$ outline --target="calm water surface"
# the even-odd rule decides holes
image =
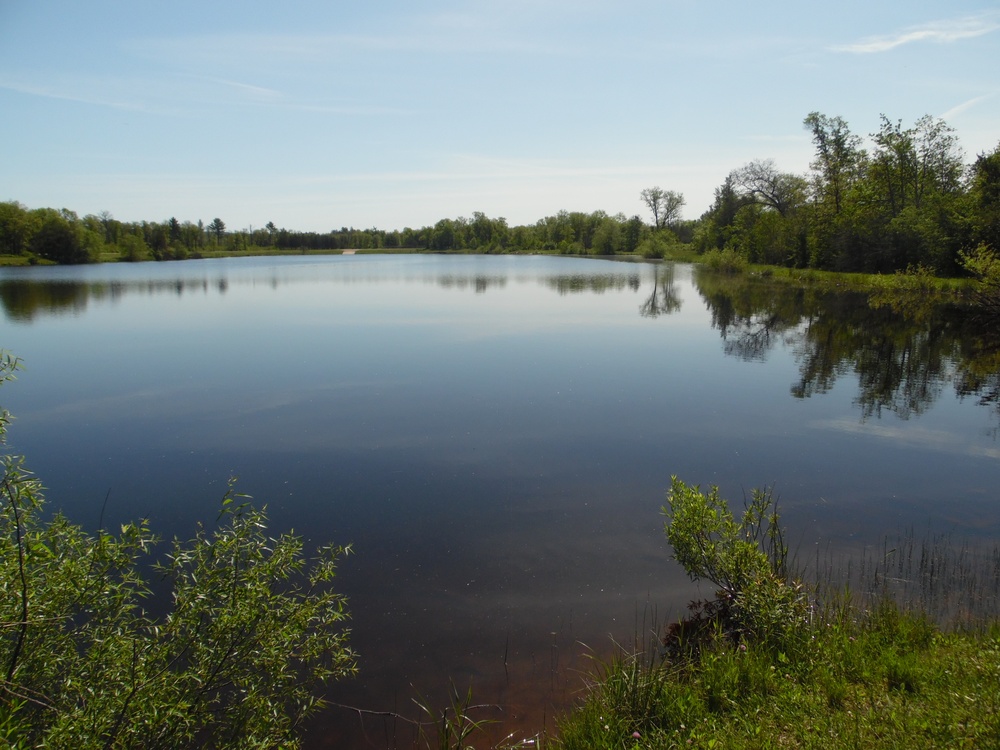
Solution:
[[[451,682],[498,706],[499,735],[551,726],[553,711],[575,698],[585,643],[600,652],[645,630],[650,619],[676,616],[697,591],[670,560],[659,511],[672,473],[691,483],[716,484],[734,501],[753,486],[774,485],[794,547],[854,549],[909,528],[950,531],[978,541],[999,539],[997,377],[960,311],[871,309],[856,297],[783,291],[718,279],[695,267],[550,257],[312,256],[62,268],[0,269],[0,345],[23,358],[26,368],[0,399],[17,417],[9,441],[46,483],[50,504],[92,528],[110,491],[105,521],[147,517],[162,536],[190,535],[197,520],[213,521],[229,475],[269,510],[275,531],[293,528],[311,543],[352,543],[356,554],[344,561],[339,585],[349,596],[362,674],[331,696],[346,705],[411,714],[418,692],[438,702]],[[334,709],[311,732],[311,746],[405,746],[411,735],[405,725]]]

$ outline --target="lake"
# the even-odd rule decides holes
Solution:
[[[91,266],[0,269],[0,345],[25,361],[18,380],[0,389],[0,402],[16,416],[8,441],[45,483],[50,505],[93,530],[107,498],[104,524],[146,517],[163,537],[192,535],[196,521],[213,522],[229,476],[268,510],[274,533],[294,528],[310,544],[351,543],[355,553],[343,561],[338,585],[349,597],[360,676],[333,689],[331,699],[359,709],[417,715],[414,697],[443,702],[451,681],[463,694],[470,685],[498,737],[553,727],[553,713],[576,699],[589,648],[601,655],[677,615],[700,592],[671,561],[660,512],[672,474],[703,487],[714,483],[735,504],[754,487],[769,486],[779,497],[791,547],[803,559],[865,550],[892,533],[947,533],[977,545],[1000,540],[998,366],[992,340],[960,308],[926,304],[872,308],[857,294],[797,290],[714,275],[697,266],[561,257],[358,255],[247,258]],[[404,722],[333,707],[311,728],[308,747],[407,746],[413,730]]]

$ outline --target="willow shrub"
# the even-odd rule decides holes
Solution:
[[[265,513],[248,505],[231,485],[222,502],[222,512],[213,528],[200,528],[190,541],[175,540],[165,558],[149,566],[156,540],[144,522],[123,525],[116,535],[103,530],[91,535],[61,514],[44,514],[40,483],[16,456],[2,456],[0,531],[0,739],[16,747],[132,748],[241,747],[295,747],[302,720],[319,706],[318,689],[324,682],[354,673],[356,660],[347,642],[345,599],[331,588],[338,560],[349,549],[329,546],[307,560],[301,540],[293,536],[268,537]],[[151,594],[145,571],[152,570],[172,584],[172,597],[165,615],[153,617],[144,606]],[[0,382],[11,379],[18,362],[0,352]],[[0,413],[0,439],[4,437],[10,416]]]
[[[719,625],[734,639],[778,642],[804,622],[807,612],[807,600],[800,585],[789,578],[787,546],[784,541],[774,497],[769,491],[755,489],[745,505],[742,516],[737,519],[714,485],[706,494],[697,486],[689,486],[673,475],[663,512],[666,518],[665,532],[674,556],[693,580],[706,579],[718,587],[716,600],[702,603],[699,616]]]

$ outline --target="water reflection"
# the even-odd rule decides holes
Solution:
[[[408,283],[432,284],[448,290],[471,290],[478,294],[506,288],[512,278],[519,283],[537,282],[561,295],[629,290],[637,293],[645,273],[653,279],[653,296],[644,305],[644,314],[661,314],[674,311],[680,307],[671,266],[650,272],[645,268],[638,270],[623,263],[618,272],[558,274],[547,272],[536,275],[479,272],[474,269],[443,273],[437,269],[420,272],[381,271],[368,265],[344,267],[341,274],[317,276],[310,267],[316,264],[296,258],[281,258],[273,269],[265,262],[251,258],[234,260],[258,261],[258,265],[213,263],[209,261],[189,261],[183,268],[143,264],[84,268],[82,272],[99,277],[91,279],[69,276],[57,268],[33,269],[7,268],[0,282],[0,305],[10,321],[29,324],[41,316],[80,315],[91,302],[118,302],[127,295],[147,295],[226,294],[230,287],[263,286],[276,290],[285,285],[315,284],[321,281],[325,284]],[[201,262],[207,265],[201,274],[191,269]]]
[[[789,388],[795,398],[808,398],[829,392],[840,379],[852,374],[858,381],[854,402],[864,419],[881,416],[884,410],[904,419],[924,413],[950,385],[961,398],[972,398],[1000,413],[1000,340],[991,323],[977,320],[967,309],[928,294],[880,295],[791,287],[762,278],[720,274],[698,267],[691,278],[710,314],[712,327],[721,334],[725,354],[749,362],[764,362],[779,345],[793,352],[801,376]],[[263,286],[276,290],[285,285],[317,283],[312,261],[280,258],[284,263],[273,266],[259,259],[243,259],[257,262],[243,265],[194,261],[179,268],[147,265],[88,270],[94,278],[75,278],[60,269],[7,269],[0,281],[0,304],[8,321],[29,325],[42,316],[79,316],[93,303],[116,304],[129,295],[226,295],[231,287]],[[638,306],[639,315],[650,319],[681,311],[683,294],[673,264],[641,266],[622,264],[612,272],[526,274],[513,268],[487,274],[473,267],[442,273],[433,267],[417,273],[366,264],[346,267],[351,272],[321,277],[324,284],[356,284],[398,282],[434,284],[443,289],[483,293],[505,289],[511,281],[539,283],[560,295],[648,290]]]
[[[696,287],[709,308],[712,319],[712,327],[720,331],[726,353],[746,361],[762,361],[783,336],[817,312],[818,300],[807,298],[807,294],[801,289],[792,290],[757,282],[750,278],[710,272],[701,268],[694,276]]]
[[[661,269],[655,269],[652,274],[652,286],[649,297],[644,300],[640,307],[640,314],[644,317],[654,318],[675,313],[681,309],[681,300],[679,288],[675,282],[675,268],[673,264],[667,264]]]
[[[471,275],[460,275],[448,274],[440,277],[437,282],[442,288],[463,290],[471,288],[478,294],[484,293],[491,288],[502,289],[507,285],[507,275],[485,275],[481,274]]]
[[[561,295],[585,292],[591,292],[601,294],[610,291],[620,291],[627,288],[632,291],[638,291],[641,282],[639,273],[634,272],[627,274],[584,274],[562,275],[548,278],[545,283],[549,287]]]
[[[93,296],[101,298],[112,296],[115,289],[109,285],[90,285],[74,282],[57,282],[43,283],[21,280],[1,280],[0,285],[0,302],[8,319],[15,322],[31,322],[39,315],[75,315],[85,310],[89,299]]]
[[[946,386],[953,386],[957,395],[977,397],[984,406],[1000,404],[1000,362],[990,324],[977,319],[966,306],[924,298],[896,297],[892,305],[884,295],[869,301],[867,294],[813,289],[794,289],[759,278],[723,275],[704,270],[694,275],[696,286],[712,314],[712,326],[721,333],[725,353],[746,360],[764,361],[779,342],[794,353],[801,377],[789,389],[796,399],[828,393],[841,378],[854,375],[858,386],[854,401],[864,419],[881,417],[885,410],[904,420],[923,413],[940,398]]]
[[[160,280],[83,282],[66,280],[44,281],[16,279],[0,279],[0,304],[9,320],[21,323],[30,323],[40,316],[79,315],[86,310],[90,302],[118,302],[128,294],[142,294],[147,295],[170,294],[180,297],[186,294],[216,292],[221,295],[227,292],[230,282],[225,276],[214,279],[178,279]]]

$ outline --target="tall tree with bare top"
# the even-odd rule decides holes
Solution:
[[[642,190],[640,196],[642,200],[652,213],[654,227],[661,229],[671,226],[681,219],[681,211],[685,203],[683,194],[675,191],[665,190],[657,186]]]

